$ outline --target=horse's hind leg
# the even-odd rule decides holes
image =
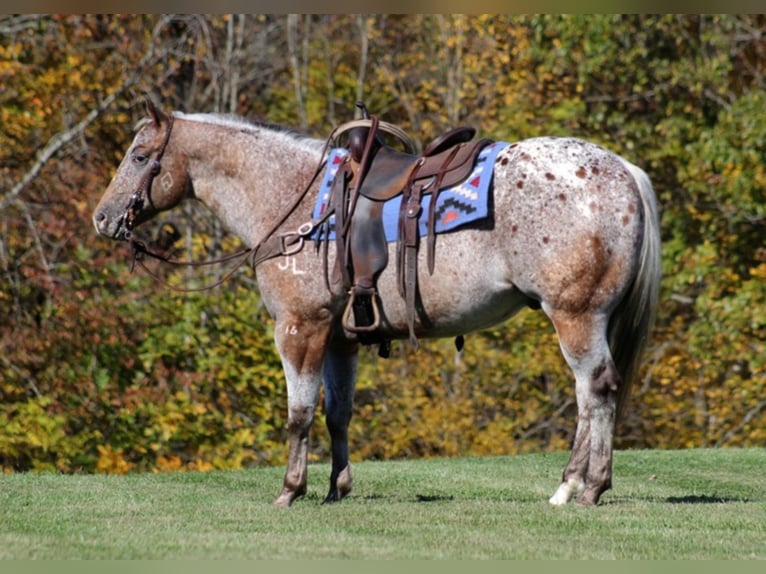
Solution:
[[[275,506],[289,507],[295,499],[304,495],[307,488],[307,475],[309,435],[319,397],[322,379],[322,367],[329,338],[329,320],[309,321],[302,317],[287,316],[278,319],[275,326],[275,336],[277,347],[281,356],[287,383],[288,405],[288,435],[289,445],[287,470],[284,478],[282,491],[274,503]]]
[[[576,496],[579,504],[596,505],[602,492],[611,488],[612,466],[612,448],[616,408],[617,393],[621,380],[610,353],[606,337],[608,318],[605,314],[553,312],[549,313],[556,328],[564,357],[574,373],[576,381],[575,389],[578,408],[578,423],[570,459],[564,471],[561,484],[550,500],[551,504],[557,505],[564,504]]]
[[[358,347],[354,345],[332,346],[329,350],[324,363],[325,400],[326,424],[331,438],[332,466],[329,491],[325,499],[325,503],[338,501],[348,494],[352,487],[352,479],[349,461],[348,428],[351,419],[357,369]]]

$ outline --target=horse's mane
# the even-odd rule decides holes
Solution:
[[[176,111],[172,114],[177,117],[187,120],[227,127],[241,131],[247,131],[255,134],[265,130],[279,134],[283,134],[301,144],[317,150],[322,148],[324,142],[311,137],[291,128],[263,121],[250,120],[233,114],[211,113],[192,113],[188,114],[183,112]]]

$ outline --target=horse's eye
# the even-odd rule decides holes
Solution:
[[[144,165],[146,164],[148,160],[148,156],[142,153],[137,152],[133,154],[132,160],[134,164],[140,165]]]

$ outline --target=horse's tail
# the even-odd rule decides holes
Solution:
[[[629,398],[631,388],[638,373],[641,357],[654,323],[658,304],[661,275],[661,256],[658,206],[650,179],[642,169],[623,159],[625,165],[632,175],[639,189],[644,215],[644,226],[637,274],[631,286],[613,314],[609,326],[609,343],[615,364],[623,380],[617,399],[617,415],[618,419]]]

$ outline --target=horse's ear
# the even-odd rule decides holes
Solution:
[[[151,97],[147,94],[145,94],[145,101],[147,112],[150,117],[155,125],[158,126],[167,120],[167,115],[158,108],[155,104]]]

